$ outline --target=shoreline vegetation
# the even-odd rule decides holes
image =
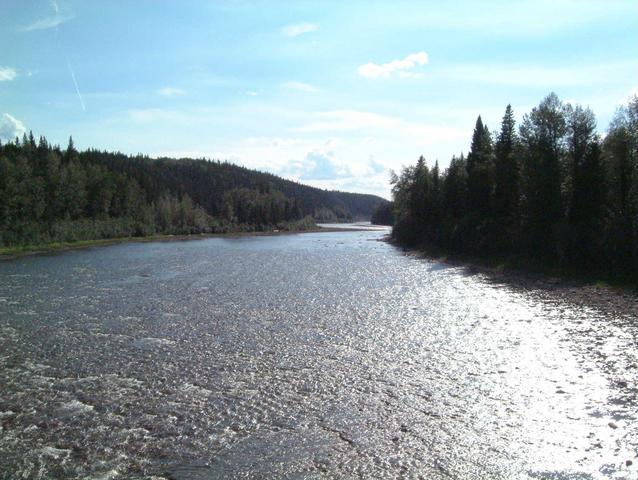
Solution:
[[[503,268],[507,265],[518,270],[535,271],[571,279],[599,279],[614,284],[638,286],[638,96],[634,96],[616,112],[605,137],[597,133],[595,114],[588,108],[562,101],[553,92],[523,117],[520,127],[516,130],[513,109],[508,104],[498,131],[491,132],[478,116],[469,153],[452,159],[448,168],[441,172],[437,163],[429,167],[422,155],[414,166],[406,167],[392,178],[394,224],[391,237],[399,245],[441,254]]]
[[[220,233],[207,233],[180,235],[167,234],[163,235],[139,236],[84,240],[72,242],[59,242],[47,244],[29,245],[6,247],[0,247],[0,261],[9,260],[32,255],[43,255],[61,252],[79,250],[88,248],[113,245],[125,243],[140,243],[169,242],[202,240],[210,238],[234,238],[254,236],[272,236],[308,233],[323,233],[340,232],[365,231],[369,229],[354,227],[324,227],[315,225],[310,227],[301,229],[254,231],[235,231]]]

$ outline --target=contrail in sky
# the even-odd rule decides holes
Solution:
[[[66,58],[67,65],[74,84],[77,95],[80,101],[81,106],[83,111],[86,111],[86,107],[84,102],[73,70],[71,66],[70,61]],[[50,4],[54,10],[57,16],[59,12],[59,6],[56,0],[50,0]],[[55,25],[55,37],[56,45],[58,42],[58,25]]]
[[[79,99],[82,107],[83,111],[86,111],[85,105],[81,94],[78,85],[77,81],[70,63],[68,59],[67,60],[67,65],[73,81]]]

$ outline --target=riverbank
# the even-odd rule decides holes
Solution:
[[[74,242],[64,242],[47,244],[10,247],[0,247],[0,260],[8,260],[31,255],[39,255],[53,253],[132,242],[138,243],[183,241],[198,240],[221,237],[226,238],[235,238],[249,236],[268,236],[298,234],[303,233],[361,231],[365,228],[349,227],[338,228],[334,227],[322,227],[318,226],[302,230],[282,230],[212,233],[185,235],[155,235],[143,237],[125,237],[106,239],[85,240]]]
[[[583,277],[569,272],[563,272],[521,260],[515,261],[511,259],[485,259],[463,255],[450,254],[439,249],[421,247],[409,248],[398,245],[388,236],[383,239],[403,250],[407,256],[432,260],[462,269],[467,275],[481,275],[491,282],[526,291],[535,290],[566,301],[576,306],[594,307],[608,314],[627,314],[634,311],[638,319],[638,288],[631,284]]]

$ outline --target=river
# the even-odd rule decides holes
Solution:
[[[381,240],[386,230],[355,231],[127,244],[0,261],[0,478],[151,478],[160,479],[283,478],[565,479],[638,478],[638,324],[634,312],[605,313],[592,307],[576,306],[543,290],[515,288],[459,267],[408,256]]]

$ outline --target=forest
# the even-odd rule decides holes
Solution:
[[[604,137],[597,133],[596,117],[590,109],[563,102],[552,92],[524,116],[517,130],[512,106],[507,105],[499,131],[491,132],[479,116],[476,122],[468,155],[453,156],[447,169],[440,171],[438,162],[429,167],[423,157],[392,177],[393,210],[395,221],[392,234],[395,241],[404,245],[428,247],[476,257],[525,259],[535,265],[548,266],[564,272],[638,282],[638,96],[634,97],[618,109]]]
[[[204,160],[159,158],[153,159],[143,155],[133,156],[94,150],[78,151],[70,137],[67,149],[52,145],[42,136],[37,141],[31,133],[0,146],[0,246],[38,245],[51,243],[160,234],[189,234],[279,230],[303,230],[314,227],[316,221],[342,222],[369,218],[376,208],[387,201],[377,196],[322,190],[224,162]]]

